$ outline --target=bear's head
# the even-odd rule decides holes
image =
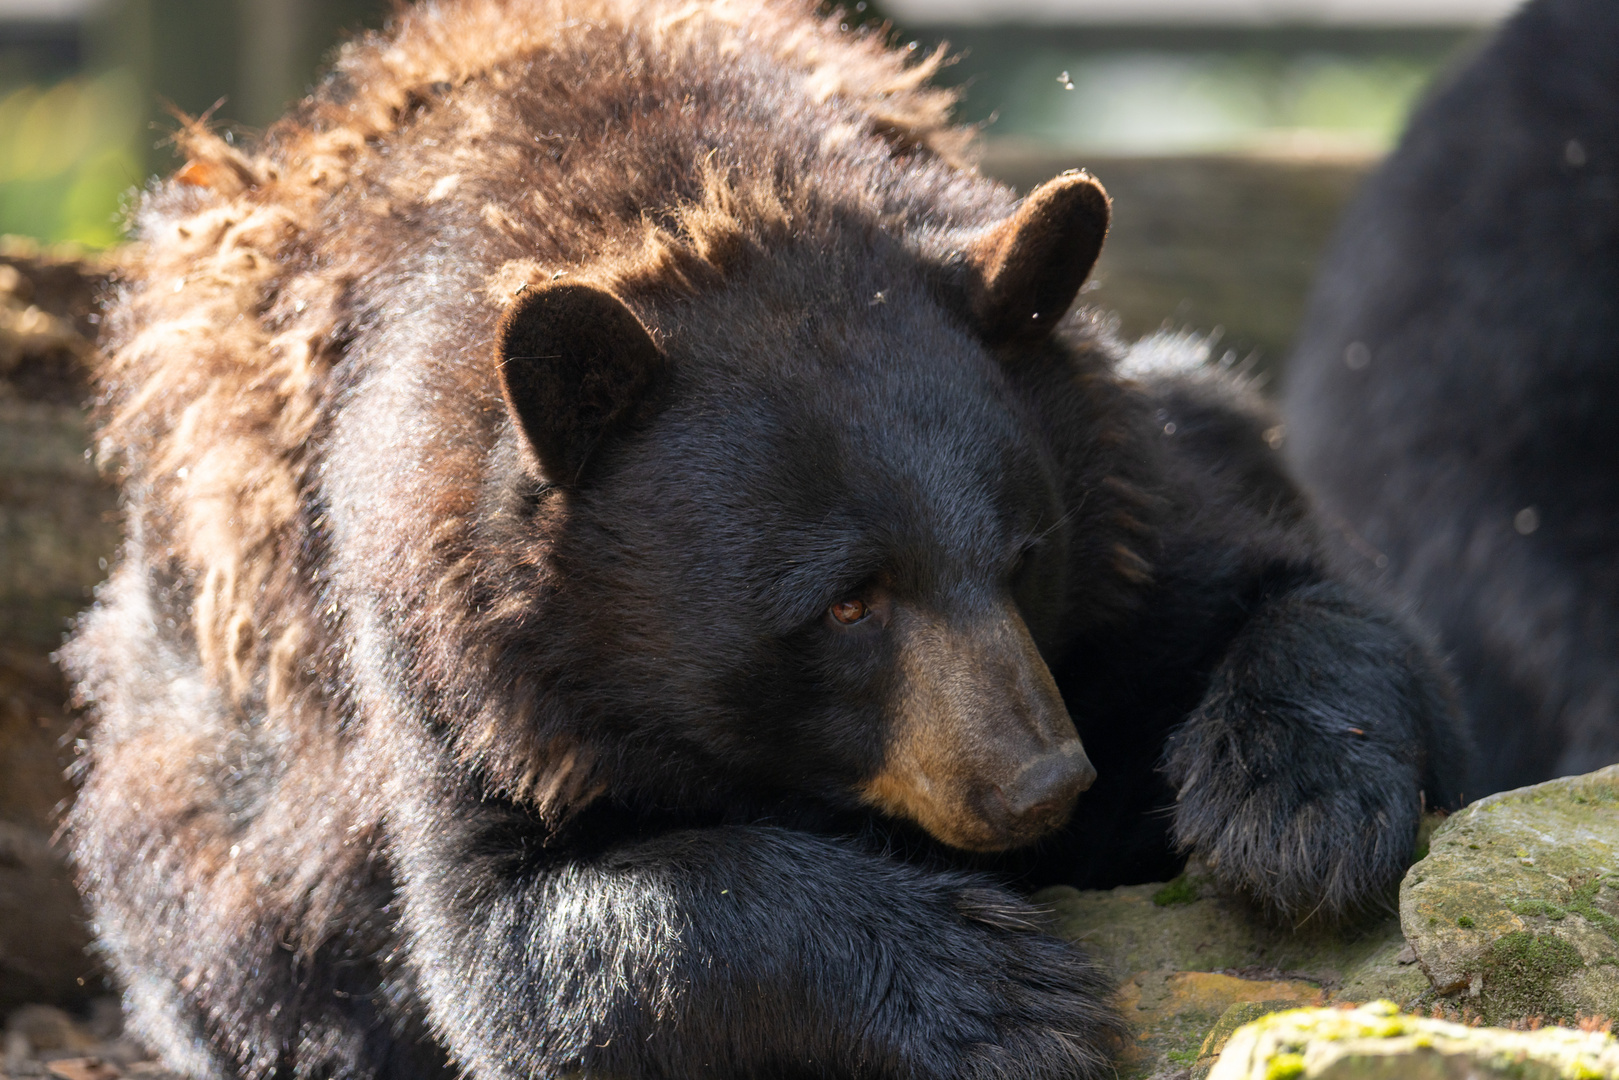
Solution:
[[[1041,653],[1054,644],[1074,575],[1070,495],[1022,366],[1061,367],[1065,354],[1047,339],[1092,268],[1108,224],[1107,195],[1090,176],[1073,172],[1040,187],[999,223],[949,238],[929,255],[879,229],[846,229],[832,246],[752,260],[745,272],[667,300],[630,303],[603,286],[566,278],[524,288],[504,315],[497,335],[500,382],[528,485],[513,527],[545,530],[546,637],[565,627],[566,654],[551,649],[544,660],[579,726],[571,735],[607,762],[613,789],[685,806],[706,798],[828,801],[906,818],[956,848],[992,851],[1028,842],[1062,822],[1095,774]]]

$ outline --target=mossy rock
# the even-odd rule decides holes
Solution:
[[[1289,1001],[1242,1001],[1227,1008],[1205,1038],[1199,1051],[1198,1064],[1211,1066],[1218,1058],[1236,1031],[1270,1014],[1295,1008],[1298,1003]]]
[[[1402,884],[1400,910],[1403,930],[1437,991],[1464,1000],[1490,1023],[1534,1017],[1566,1021],[1585,1014],[1619,1015],[1619,765],[1587,774],[1490,796],[1455,815],[1433,834],[1428,856],[1411,868]]]
[[[1222,894],[1196,869],[1172,882],[1086,892],[1065,888],[1046,889],[1034,898],[1050,910],[1055,932],[1083,944],[1120,982],[1119,1004],[1136,1031],[1135,1045],[1119,1065],[1122,1080],[1183,1072],[1196,1076],[1206,1071],[1228,1034],[1247,1021],[1279,1008],[1390,997],[1408,1003],[1428,991],[1428,981],[1407,952],[1394,917],[1346,930],[1323,926],[1279,927],[1260,918],[1244,904]]]
[[[1207,1080],[1484,1080],[1619,1080],[1619,1043],[1609,1034],[1552,1027],[1526,1032],[1467,1026],[1402,1013],[1390,1002],[1378,1002],[1355,1009],[1304,1008],[1276,1013],[1236,1030],[1210,1072]]]

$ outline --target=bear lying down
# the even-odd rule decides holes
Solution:
[[[1120,1023],[1105,980],[1074,947],[1040,932],[1015,888],[1151,881],[1195,852],[1228,884],[1285,918],[1341,916],[1382,899],[1409,857],[1420,808],[1453,800],[1462,755],[1443,680],[1419,641],[1326,566],[1308,510],[1262,436],[1263,412],[1236,387],[1200,371],[1126,378],[1116,342],[1088,315],[1064,317],[1103,243],[1109,203],[1089,175],[1065,173],[1023,199],[957,163],[964,144],[925,60],[814,19],[799,5],[440,0],[400,12],[389,32],[348,44],[325,82],[249,154],[190,129],[187,166],[141,201],[136,254],[107,315],[100,439],[122,469],[129,542],[66,657],[95,719],[70,832],[102,947],[125,988],[135,1030],[189,1076],[1042,1077],[1105,1075]]]

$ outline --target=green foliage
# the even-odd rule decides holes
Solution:
[[[1196,878],[1183,873],[1155,892],[1152,897],[1152,902],[1159,907],[1177,906],[1192,903],[1199,898],[1199,884]]]
[[[994,111],[997,118],[990,132],[1052,145],[1112,154],[1231,152],[1235,150],[1289,150],[1304,146],[1377,153],[1394,144],[1411,106],[1435,72],[1443,53],[1361,51],[1324,39],[1318,48],[1299,47],[1279,34],[1255,34],[1216,48],[1167,47],[1151,40],[1110,48],[1086,48],[1083,40],[1048,34],[1048,39],[979,38],[969,30],[949,35],[966,53],[960,77],[970,80],[968,116]]]
[[[49,85],[28,84],[0,94],[0,232],[27,235],[46,242],[73,242],[93,247],[114,245],[121,237],[120,200],[142,180],[143,168],[136,148],[143,117],[140,87],[127,72],[117,71],[96,77],[74,77]]]

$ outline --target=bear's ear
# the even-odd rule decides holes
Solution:
[[[565,489],[582,483],[593,452],[604,440],[639,419],[649,406],[665,368],[665,358],[642,323],[621,301],[606,291],[586,285],[567,284],[525,288],[504,314],[497,330],[497,355],[502,393],[511,414],[534,452],[547,479]]]
[[[1064,173],[1034,189],[1009,217],[969,241],[965,251],[967,302],[970,316],[983,338],[991,344],[1038,340],[1049,334],[1069,308],[1099,256],[1110,220],[1110,202],[1102,185],[1087,172],[1075,170]]]

